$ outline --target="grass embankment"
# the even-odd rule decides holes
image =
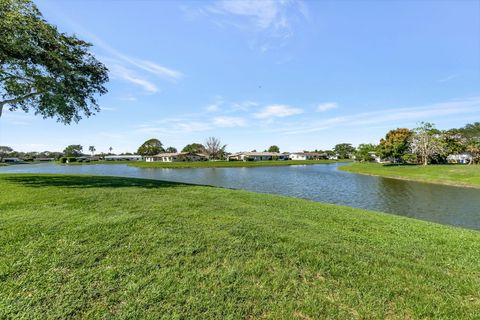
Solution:
[[[269,161],[209,161],[187,162],[132,162],[128,165],[144,168],[212,168],[235,167],[254,167],[277,166],[302,165],[323,164],[330,164],[339,162],[352,161],[350,160],[341,161],[333,160],[273,160]]]
[[[480,165],[431,165],[427,166],[417,165],[386,165],[374,163],[354,163],[349,165],[343,166],[339,169],[346,171],[355,173],[373,175],[408,180],[460,186],[467,186],[480,188]]]
[[[480,300],[480,233],[352,208],[329,205],[298,199],[202,186],[195,186],[148,180],[106,177],[50,175],[0,175],[0,318],[161,318],[170,319],[183,318],[214,319],[265,318],[275,319],[290,318],[372,318],[404,319],[417,318],[465,319],[478,317]]]

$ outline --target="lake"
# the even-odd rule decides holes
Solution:
[[[16,165],[0,167],[0,173],[48,173],[104,175],[141,178],[164,180],[215,186],[296,197],[327,203],[343,205],[379,211],[445,224],[480,230],[480,189],[456,187],[423,183],[354,174],[338,170],[338,167],[345,164],[295,165],[289,166],[241,168],[154,169],[150,168],[137,168],[122,164],[88,165],[60,165],[48,163],[49,164]]]

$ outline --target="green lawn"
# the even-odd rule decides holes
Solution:
[[[345,171],[356,173],[389,177],[394,178],[444,184],[463,186],[480,187],[480,165],[431,165],[427,166],[417,165],[385,165],[374,163],[355,163],[339,168]]]
[[[158,181],[108,177],[27,174],[23,175],[0,175],[0,319],[45,319],[49,318],[182,319],[327,319],[478,319],[480,306],[480,232],[473,231],[346,207],[322,204],[304,200],[210,187],[179,184]]]

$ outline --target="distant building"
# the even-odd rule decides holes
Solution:
[[[157,155],[151,156],[146,156],[145,158],[146,162],[187,162],[200,161],[204,161],[208,160],[208,156],[204,155],[204,154],[188,152],[181,152],[179,153],[162,153]]]
[[[3,158],[3,160],[1,160],[5,163],[13,163],[22,162],[22,160],[18,158]]]
[[[451,163],[456,163],[467,164],[474,160],[473,159],[472,155],[471,155],[467,153],[462,153],[464,154],[454,154],[447,156],[447,161]]]
[[[327,159],[327,155],[325,153],[309,152],[294,152],[296,153],[292,153],[289,155],[289,159],[294,160],[312,160]]]
[[[237,152],[239,153],[234,153],[228,156],[228,160],[231,161],[257,161],[278,160],[288,160],[288,154],[284,154],[275,152]]]
[[[140,155],[109,155],[111,156],[106,156],[103,158],[107,161],[140,161],[144,159],[144,157]]]

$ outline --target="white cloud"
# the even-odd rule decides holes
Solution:
[[[256,102],[252,101],[242,101],[244,102],[240,102],[232,104],[231,110],[234,111],[246,111],[254,107],[260,105]]]
[[[220,110],[220,108],[224,103],[224,101],[222,97],[221,96],[217,96],[214,98],[214,102],[206,107],[206,111],[209,112],[215,112]]]
[[[220,0],[204,9],[194,10],[197,16],[210,16],[213,23],[222,28],[232,26],[240,30],[250,33],[254,33],[254,37],[249,36],[249,45],[258,49],[263,53],[273,48],[281,47],[285,44],[285,40],[292,37],[295,23],[309,18],[309,13],[307,5],[302,0]]]
[[[298,123],[288,128],[277,130],[287,134],[301,134],[315,132],[325,130],[339,125],[348,126],[370,127],[371,125],[390,124],[393,126],[406,126],[409,122],[428,121],[433,122],[444,117],[462,114],[466,115],[480,112],[480,97],[460,100],[455,100],[423,106],[400,108],[395,108],[370,112],[361,113],[340,117],[325,119],[318,121],[310,121],[302,123]]]
[[[318,105],[317,107],[317,111],[322,112],[323,112],[334,109],[338,108],[338,104],[334,102],[326,102],[328,103],[323,103]]]
[[[260,119],[269,119],[277,117],[280,118],[291,116],[303,113],[303,110],[298,108],[291,107],[286,105],[270,105],[265,107],[262,111],[253,114],[254,117]]]
[[[112,76],[126,81],[137,85],[141,87],[146,91],[151,93],[155,93],[159,91],[159,90],[155,84],[135,74],[135,72],[121,65],[117,64],[113,64],[108,66]]]
[[[223,128],[232,127],[243,127],[247,125],[245,119],[240,117],[218,116],[220,117],[216,117],[212,120],[213,124],[219,127],[225,127]]]

